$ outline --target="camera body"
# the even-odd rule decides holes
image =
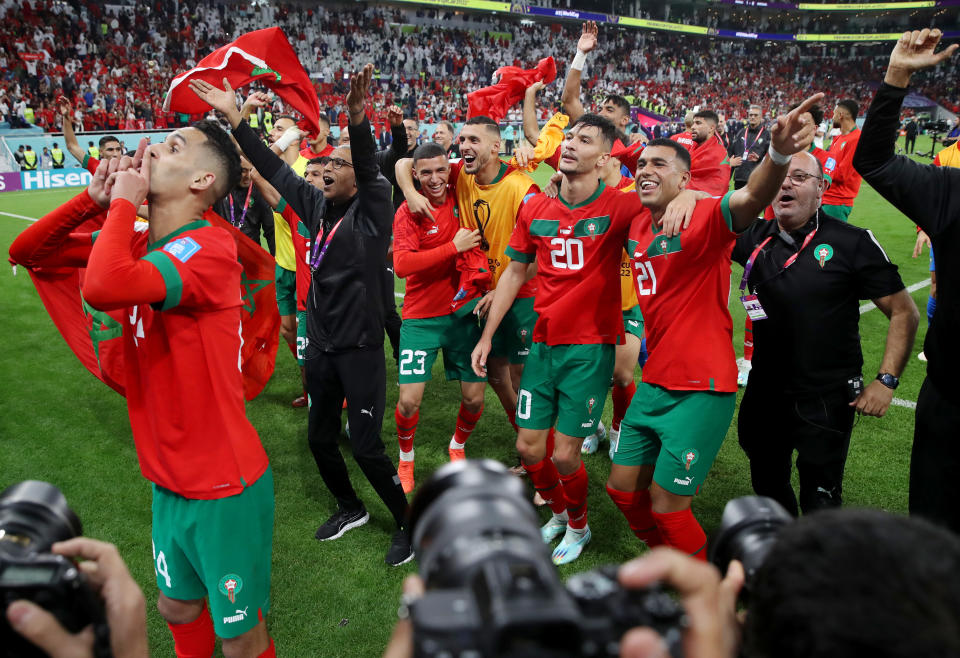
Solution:
[[[427,592],[410,606],[415,656],[478,658],[489,656],[512,657],[618,656],[620,639],[631,627],[648,626],[661,634],[674,656],[678,656],[686,618],[682,607],[661,589],[627,590],[619,586],[614,565],[572,576],[564,587],[541,538],[537,516],[521,481],[496,462],[465,460],[445,465],[421,488],[410,509],[413,540]]]
[[[111,655],[109,633],[102,604],[89,588],[83,574],[70,559],[49,552],[53,544],[82,534],[80,522],[67,505],[62,493],[54,486],[44,482],[26,481],[7,488],[0,496],[0,610],[4,611],[14,600],[29,600],[52,613],[66,630],[74,634],[92,623],[95,635],[94,654],[99,658]],[[14,631],[3,613],[0,617],[0,658],[46,656],[43,652]]]

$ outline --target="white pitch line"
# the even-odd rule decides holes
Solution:
[[[930,285],[931,283],[931,279],[926,279],[906,287],[907,293],[912,293]],[[878,307],[872,302],[869,302],[859,307],[859,312],[861,315]]]
[[[9,213],[0,211],[0,215],[2,215],[34,222],[38,221],[38,219],[17,214]]]
[[[403,299],[404,298],[404,294],[399,292],[395,292],[395,297],[399,299]]]

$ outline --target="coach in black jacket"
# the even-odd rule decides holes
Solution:
[[[922,165],[907,157],[894,155],[899,123],[899,112],[913,72],[932,67],[956,52],[956,44],[935,54],[941,35],[940,30],[925,30],[904,33],[893,50],[886,75],[867,113],[853,165],[868,183],[930,236],[937,259],[938,294],[936,314],[925,339],[924,350],[928,360],[927,373],[917,401],[914,440],[910,470],[909,513],[925,516],[960,533],[960,429],[960,267],[960,169]]]
[[[312,274],[307,311],[306,379],[310,401],[308,440],[322,478],[337,501],[338,509],[317,531],[316,538],[322,541],[336,539],[352,528],[362,525],[370,518],[352,486],[337,441],[340,434],[341,405],[345,396],[347,402],[351,445],[356,461],[393,516],[398,528],[385,561],[396,566],[413,558],[408,535],[403,528],[407,505],[394,465],[386,455],[380,434],[385,403],[383,271],[394,216],[390,184],[380,173],[375,154],[375,145],[363,107],[368,93],[373,67],[369,65],[353,77],[346,101],[350,115],[350,147],[337,147],[324,167],[322,191],[305,181],[262,144],[254,132],[240,120],[232,90],[221,91],[202,81],[191,82],[192,89],[230,120],[236,140],[259,173],[272,184],[310,230],[312,248],[308,256]]]

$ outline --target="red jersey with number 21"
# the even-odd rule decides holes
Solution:
[[[648,210],[633,223],[630,236],[634,279],[639,303],[644,318],[649,358],[643,369],[642,381],[671,390],[706,390],[724,392],[737,392],[737,371],[732,339],[732,321],[728,308],[731,267],[731,254],[737,235],[731,229],[732,221],[728,205],[731,192],[722,197],[714,197],[698,201],[689,226],[680,235],[668,238],[654,226]]]
[[[538,286],[534,307],[538,314],[532,340],[550,345],[581,344],[618,344],[624,342],[624,325],[621,310],[620,261],[631,223],[644,209],[636,196],[626,195],[601,183],[595,194],[581,204],[570,206],[560,198],[553,199],[541,193],[533,197],[521,208],[506,253],[511,259],[528,263],[536,261]]]

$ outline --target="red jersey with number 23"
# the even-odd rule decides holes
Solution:
[[[532,340],[550,345],[581,344],[618,344],[624,342],[624,325],[621,310],[620,264],[622,252],[634,218],[644,210],[637,197],[625,195],[601,182],[595,194],[582,203],[570,207],[560,196],[555,199],[541,193],[533,197],[521,208],[506,253],[511,259],[528,263],[536,261],[538,286],[534,307],[538,314]]]
[[[167,297],[161,305],[142,304],[126,309],[127,325],[123,331],[128,411],[142,473],[149,481],[190,499],[216,499],[238,494],[262,476],[269,463],[257,433],[246,417],[240,366],[241,326],[239,280],[242,272],[233,238],[226,231],[201,220],[190,224],[159,243],[147,246],[147,233],[138,233],[132,246],[134,257],[141,257],[156,266],[166,283]]]
[[[634,222],[630,236],[634,280],[639,303],[644,318],[649,356],[642,373],[642,381],[671,390],[703,390],[725,392],[737,392],[737,371],[732,339],[732,322],[728,307],[731,267],[731,254],[737,235],[733,232],[729,204],[730,192],[722,197],[713,197],[697,202],[689,227],[676,236],[668,239],[652,222],[652,215],[647,210]]]

